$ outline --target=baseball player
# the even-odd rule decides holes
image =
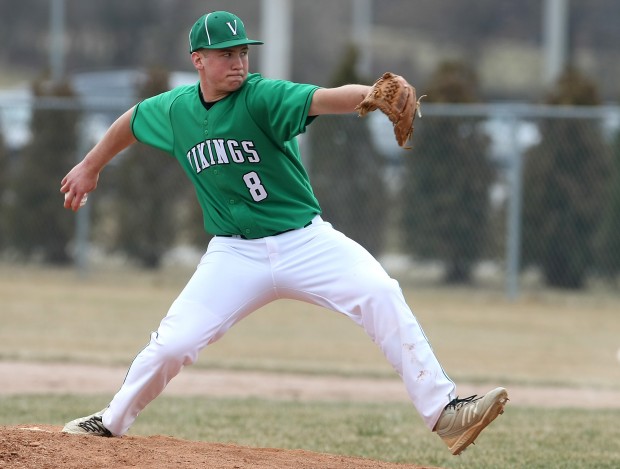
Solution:
[[[483,396],[455,397],[455,384],[446,376],[417,320],[406,303],[398,284],[364,248],[338,231],[321,218],[321,210],[303,166],[296,139],[318,115],[352,113],[372,88],[357,83],[332,89],[265,78],[249,72],[249,46],[263,43],[248,38],[242,20],[230,12],[216,11],[201,16],[189,32],[189,52],[200,81],[193,85],[181,86],[145,100],[120,116],[93,149],[62,179],[60,191],[65,194],[64,207],[77,211],[86,195],[96,189],[100,171],[119,152],[137,141],[163,150],[176,158],[195,189],[203,213],[205,230],[214,235],[189,282],[176,299],[146,346],[135,358],[119,390],[105,409],[66,424],[63,432],[104,436],[120,436],[126,433],[138,415],[185,366],[195,363],[201,350],[223,336],[230,327],[259,308],[279,298],[294,299],[321,306],[346,315],[365,330],[403,380],[410,399],[429,429],[438,433],[454,455],[464,450],[492,420],[502,413],[508,397],[505,388],[497,388]]]

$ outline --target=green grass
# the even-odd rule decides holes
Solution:
[[[301,449],[342,455],[357,456],[387,461],[437,466],[447,468],[576,469],[595,468],[599,469],[620,467],[620,410],[570,410],[509,407],[478,440],[477,445],[458,457],[451,456],[441,441],[426,429],[409,405],[377,403],[270,401],[262,399],[221,399],[161,397],[142,413],[130,433],[134,435],[163,434],[185,439],[238,444],[247,446]],[[0,425],[32,423],[61,425],[65,421],[104,407],[107,397],[56,396],[0,397]]]

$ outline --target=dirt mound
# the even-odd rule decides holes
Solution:
[[[298,450],[288,450],[268,448],[254,448],[225,444],[187,441],[165,436],[127,436],[120,438],[104,438],[63,434],[60,427],[45,425],[22,425],[18,426],[0,426],[0,468],[31,469],[84,469],[118,469],[123,468],[146,469],[194,469],[198,468],[245,469],[319,469],[323,468],[338,469],[432,469],[410,464],[398,464]]]

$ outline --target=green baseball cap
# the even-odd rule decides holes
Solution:
[[[244,25],[240,18],[233,14],[225,11],[214,11],[201,16],[192,27],[189,35],[190,53],[202,48],[213,49],[222,49],[247,44],[263,44],[263,42],[255,40],[248,39],[246,34]]]

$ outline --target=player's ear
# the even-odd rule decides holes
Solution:
[[[205,67],[205,63],[204,65],[205,57],[199,52],[201,51],[196,51],[191,54],[191,59],[194,66],[196,70],[204,69]]]

